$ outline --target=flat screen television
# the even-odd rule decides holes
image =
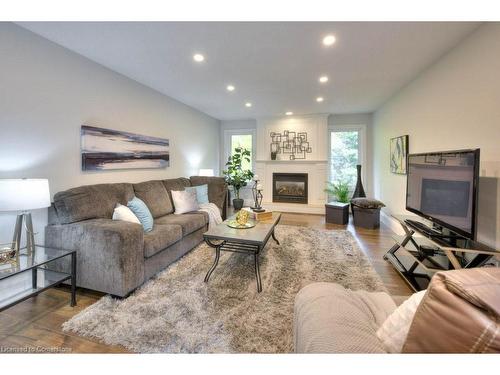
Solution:
[[[408,155],[407,176],[406,209],[424,218],[461,236],[474,240],[476,236],[477,200],[478,190],[480,149],[464,150],[415,154]]]

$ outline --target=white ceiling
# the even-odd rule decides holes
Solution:
[[[251,118],[282,115],[288,110],[298,114],[321,113],[357,113],[374,111],[398,90],[475,29],[479,23],[451,22],[398,22],[269,22],[236,23],[210,22],[23,22],[19,25],[107,67],[221,120]],[[335,34],[338,41],[328,49],[321,44],[322,37],[329,33]],[[196,52],[204,53],[206,60],[201,64],[193,62],[192,55]],[[331,80],[325,85],[319,85],[317,77],[326,73]],[[224,88],[230,83],[237,88],[231,94]],[[315,101],[316,96],[324,96],[323,104]],[[246,100],[254,103],[252,108],[245,108]]]

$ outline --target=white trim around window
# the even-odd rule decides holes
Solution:
[[[359,133],[358,155],[362,165],[362,180],[367,181],[366,175],[367,165],[367,125],[363,124],[355,124],[351,125],[330,125],[328,128],[328,153],[327,157],[329,162],[328,172],[328,176],[329,182],[331,179],[330,170],[331,172],[330,163],[331,141],[331,132],[352,131],[358,131]]]
[[[231,136],[236,135],[252,135],[252,166],[253,172],[255,172],[256,152],[256,129],[226,129],[223,131],[224,137],[224,153],[223,166],[224,168],[226,163],[230,155],[231,141]]]

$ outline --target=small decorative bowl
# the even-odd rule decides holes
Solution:
[[[226,225],[232,228],[239,229],[248,229],[254,227],[255,227],[256,224],[257,223],[251,220],[248,221],[244,224],[240,224],[235,220],[228,220],[226,223]]]

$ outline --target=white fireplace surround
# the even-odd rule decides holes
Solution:
[[[255,170],[263,186],[263,205],[266,209],[285,212],[312,213],[323,214],[326,195],[323,190],[328,179],[327,139],[328,115],[320,114],[321,115],[295,116],[283,118],[273,118],[257,119],[257,136]],[[308,173],[308,204],[292,203],[284,203],[272,202],[272,187],[273,173]],[[283,133],[284,130],[299,132],[306,132],[312,152],[306,154],[306,160],[289,160],[289,155],[278,154],[277,160],[270,160],[270,154],[271,132]]]

